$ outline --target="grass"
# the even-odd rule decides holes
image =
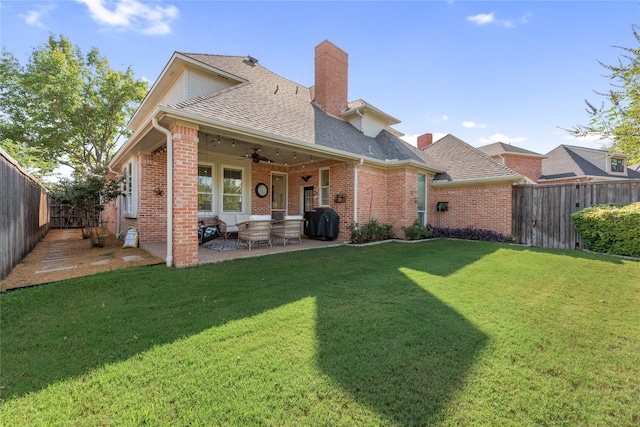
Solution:
[[[340,247],[290,253],[183,269],[168,269],[164,266],[138,267],[1,294],[0,425],[201,425],[370,426],[451,425],[546,425],[633,426],[640,422],[640,263],[616,258],[575,252],[539,250],[489,243],[438,240],[412,244],[395,243],[365,247]]]

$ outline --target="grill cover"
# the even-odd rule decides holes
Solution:
[[[311,238],[322,240],[332,240],[336,239],[339,233],[339,216],[332,208],[316,208],[304,215],[306,222],[305,220],[304,234]]]

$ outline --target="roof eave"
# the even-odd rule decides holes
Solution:
[[[131,130],[136,127],[136,123],[142,123],[146,117],[143,117],[141,112],[145,110],[145,105],[152,100],[156,93],[166,89],[167,81],[168,77],[172,77],[172,74],[188,65],[192,65],[199,68],[207,70],[240,83],[245,83],[247,80],[222,70],[203,63],[178,52],[174,53],[148,92],[138,108],[127,124],[127,129]]]
[[[492,184],[514,184],[525,179],[522,175],[518,175],[514,176],[508,176],[481,178],[466,179],[449,181],[441,180],[431,180],[431,186],[436,188],[449,187],[470,186]]]
[[[393,168],[409,167],[435,174],[445,172],[442,169],[410,159],[406,160],[381,160],[320,145],[250,128],[194,113],[188,112],[164,105],[158,105],[146,119],[150,122],[153,117],[160,119],[169,118],[178,121],[186,121],[201,126],[214,127],[223,132],[229,132],[249,138],[266,139],[289,147],[302,148],[322,154],[348,161],[358,161],[362,158],[365,163],[388,169]],[[142,131],[135,132],[115,154],[109,164],[111,167],[118,164],[134,149],[136,144],[149,128],[149,126],[139,126]]]

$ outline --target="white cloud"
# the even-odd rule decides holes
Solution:
[[[521,143],[529,139],[525,137],[510,137],[501,133],[497,133],[487,138],[480,138],[479,141],[480,143],[487,144],[498,142],[509,143]]]
[[[42,28],[45,28],[45,26],[42,22],[42,18],[47,16],[49,12],[55,8],[53,5],[41,6],[36,9],[29,11],[25,14],[18,15],[23,18],[26,24]]]
[[[118,0],[113,8],[108,8],[106,4],[105,0],[75,0],[81,3],[85,4],[88,8],[92,18],[100,24],[127,29],[132,29],[145,34],[156,35],[162,35],[171,33],[171,22],[178,16],[179,12],[175,6],[170,5],[166,7],[157,6],[153,6],[143,3],[138,0]]]
[[[470,121],[466,121],[461,124],[466,128],[487,128],[487,125],[485,124],[480,124]]]
[[[502,26],[508,28],[514,28],[516,25],[514,21],[509,19],[505,20],[496,19],[493,12],[486,14],[482,14],[484,13],[466,17],[467,20],[475,23],[480,26],[489,24],[493,24]],[[526,24],[531,16],[532,16],[531,12],[526,12],[524,15],[516,20],[521,24]]]
[[[494,22],[494,16],[493,11],[492,13],[486,14],[479,14],[472,16],[468,16],[466,19],[469,21],[474,22],[479,25],[483,25],[488,24]]]

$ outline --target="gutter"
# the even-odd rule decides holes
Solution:
[[[506,177],[480,178],[481,179],[467,179],[451,181],[439,180],[431,180],[431,186],[435,188],[448,187],[466,186],[473,185],[496,184],[503,183],[514,183],[525,178],[521,175],[516,175],[518,176]]]
[[[166,135],[167,153],[167,250],[166,263],[167,267],[171,267],[173,263],[173,194],[173,139],[172,134],[168,129],[163,127],[160,125],[156,116],[154,116],[152,120],[153,127]]]
[[[232,133],[252,139],[256,138],[268,140],[273,143],[277,143],[294,148],[303,148],[324,156],[330,155],[344,159],[355,161],[359,161],[364,158],[361,155],[324,146],[278,135],[248,127],[230,123],[213,118],[187,112],[163,105],[160,105],[155,111],[154,116],[156,117],[162,114],[177,120],[186,120],[196,124],[208,127],[213,127],[222,132]],[[411,159],[398,161],[381,160],[367,157],[366,162],[386,169],[391,168],[410,166],[415,167],[434,173],[440,173],[444,171]],[[134,134],[116,154],[112,160],[112,163],[120,161],[120,153],[127,151],[131,146],[136,135]],[[126,145],[127,149],[123,149]]]

